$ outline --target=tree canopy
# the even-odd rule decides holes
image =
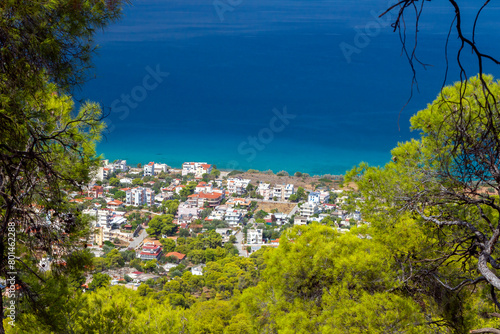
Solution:
[[[153,236],[160,237],[163,235],[171,236],[175,234],[178,228],[178,226],[173,223],[174,216],[170,214],[166,214],[164,215],[158,215],[154,217],[148,224],[148,228],[145,230],[148,234]]]
[[[15,272],[15,283],[22,288],[17,296],[28,303],[17,303],[17,313],[30,310],[39,316],[44,316],[47,299],[40,294],[44,286],[50,287],[59,284],[61,293],[65,290],[64,285],[78,277],[77,271],[90,262],[90,258],[80,247],[87,237],[89,224],[69,201],[68,194],[78,191],[90,183],[92,174],[99,163],[95,153],[95,143],[104,127],[101,110],[98,104],[83,101],[78,110],[74,110],[74,103],[68,94],[74,86],[82,83],[90,63],[90,56],[95,48],[93,37],[96,29],[101,29],[119,17],[122,1],[23,1],[7,0],[0,3],[0,124],[0,241],[0,277],[7,278],[10,272]],[[37,254],[43,254],[53,259],[52,276],[43,278],[34,260]],[[7,240],[15,231],[15,242]],[[5,331],[0,324],[0,334]],[[8,262],[9,251],[12,258]],[[5,308],[0,303],[0,311]]]
[[[486,287],[490,294],[489,303],[492,312],[494,305],[500,307],[496,297],[496,290],[500,289],[500,278],[496,271],[500,266],[497,262],[500,255],[496,247],[500,233],[499,180],[500,138],[498,128],[498,118],[492,119],[490,107],[494,97],[500,93],[500,84],[488,76],[471,78],[466,82],[444,88],[435,101],[411,119],[412,129],[420,131],[422,138],[399,144],[392,152],[392,161],[382,168],[361,165],[350,172],[347,179],[355,180],[365,200],[362,210],[368,214],[368,219],[389,237],[402,224],[409,224],[420,244],[409,248],[393,239],[395,256],[405,272],[404,280],[414,288],[425,289],[430,293],[439,286],[450,291],[466,290],[468,286]],[[488,95],[489,101],[485,99],[483,83],[487,83]]]

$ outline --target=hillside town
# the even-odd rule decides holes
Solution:
[[[229,171],[219,171],[215,165],[204,162],[184,162],[181,169],[172,168],[166,164],[152,162],[134,167],[129,166],[125,160],[108,161],[103,160],[92,182],[83,193],[73,195],[71,201],[81,208],[83,214],[88,216],[92,225],[92,234],[87,246],[103,263],[100,269],[113,279],[111,284],[123,283],[135,289],[143,282],[168,274],[190,271],[192,275],[203,275],[203,267],[210,258],[216,259],[218,255],[206,254],[208,251],[230,253],[246,258],[263,247],[278,247],[281,232],[294,225],[304,225],[315,222],[332,226],[340,232],[347,232],[351,227],[364,223],[356,205],[355,193],[349,189],[340,189],[341,177],[329,175],[312,177],[298,172],[291,176],[287,172]],[[187,247],[193,239],[210,240],[214,246]],[[87,284],[93,280],[89,275]]]

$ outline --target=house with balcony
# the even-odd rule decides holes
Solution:
[[[154,166],[154,174],[157,175],[162,172],[167,173],[169,173],[168,172],[170,168],[171,167],[166,164],[160,163],[155,163]]]
[[[230,209],[226,211],[225,215],[224,220],[229,226],[234,227],[239,225],[243,223],[243,220],[244,214],[242,210],[234,209]]]
[[[251,201],[250,199],[240,198],[229,198],[226,203],[227,205],[232,206],[238,206],[247,208],[251,206]]]
[[[144,165],[143,170],[144,168],[144,176],[153,176],[155,175],[154,170],[154,166],[155,166],[154,162],[149,162],[148,164]]]
[[[132,179],[130,178],[125,177],[120,179],[119,178],[120,184],[125,185],[131,185],[132,183]]]
[[[216,209],[210,213],[210,215],[205,218],[205,221],[211,221],[216,220],[223,221],[225,216],[225,210],[218,210]]]
[[[109,210],[88,209],[83,211],[83,214],[85,214],[89,215],[92,219],[92,223],[94,227],[109,227],[112,219],[112,215],[110,211],[111,210]]]
[[[264,200],[269,200],[271,197],[271,191],[270,184],[261,182],[258,186],[257,189],[257,193],[261,196],[262,196]]]
[[[194,192],[195,194],[200,193],[210,193],[214,190],[213,189],[212,185],[202,181],[203,182],[199,182],[197,186],[195,187]]]
[[[308,203],[320,204],[320,192],[310,192],[308,196]]]
[[[206,162],[184,162],[182,168],[182,173],[181,171],[182,176],[185,176],[189,174],[193,174],[196,178],[202,178],[203,174],[210,174],[213,168],[211,164],[207,164]]]
[[[300,208],[300,215],[305,217],[309,217],[315,214],[319,213],[319,209],[317,203],[307,202],[303,204],[302,204]]]
[[[114,164],[110,164],[108,159],[106,159],[101,161],[101,165],[97,170],[95,177],[97,180],[102,181],[105,179],[109,178],[111,174],[115,172],[115,168]]]
[[[307,217],[301,216],[295,216],[294,221],[294,225],[307,225]]]
[[[94,198],[100,198],[104,197],[104,190],[103,186],[96,185],[91,188],[90,188],[88,192],[88,196]]]
[[[196,205],[193,206],[186,202],[182,202],[184,203],[180,203],[178,207],[177,214],[179,216],[184,215],[188,215],[195,216],[197,220],[200,209],[197,207],[197,202],[195,203]]]
[[[180,214],[182,215],[178,215],[177,223],[178,225],[182,225],[184,224],[187,226],[194,222],[198,217],[197,215],[187,214]]]
[[[330,199],[330,193],[327,191],[321,191],[320,194],[320,203],[328,203]]]
[[[272,198],[277,200],[280,201],[284,200],[285,186],[286,185],[276,185],[273,187]]]
[[[231,194],[236,194],[239,196],[245,194],[247,186],[250,184],[251,180],[247,179],[237,178],[231,178],[227,180],[227,191]]]
[[[278,225],[282,225],[288,223],[289,221],[289,217],[288,215],[284,213],[281,213],[277,212],[279,213],[274,213],[273,215],[275,219],[275,223]]]
[[[128,169],[128,167],[126,163],[126,160],[116,160],[113,164],[114,169],[117,170],[121,170],[119,171],[126,172]]]
[[[247,232],[247,244],[262,244],[263,242],[263,230],[261,229],[249,229]]]
[[[213,193],[203,193],[193,194],[189,196],[186,202],[188,205],[199,207],[199,208],[208,206],[209,207],[215,207],[219,205],[222,201],[223,199],[223,194],[215,192],[211,192]]]
[[[137,258],[139,258],[143,261],[153,260],[154,259],[159,260],[162,254],[162,247],[159,245],[154,244],[156,243],[146,242],[143,246],[141,251],[137,253]]]
[[[155,195],[153,190],[147,188],[141,187],[136,187],[126,191],[126,199],[125,203],[128,205],[141,206],[145,204],[148,206],[154,205],[154,199]]]
[[[174,187],[174,192],[179,195],[180,195],[181,190],[186,186],[184,185],[178,185]]]

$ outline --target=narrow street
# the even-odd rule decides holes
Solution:
[[[147,236],[148,235],[145,229],[142,229],[141,232],[138,237],[134,238],[134,240],[130,243],[128,248],[135,249],[140,245]]]

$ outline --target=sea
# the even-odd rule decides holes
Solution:
[[[89,80],[74,94],[77,101],[90,100],[101,103],[108,127],[97,147],[98,153],[109,160],[124,159],[131,165],[153,161],[179,168],[184,161],[202,161],[214,164],[220,169],[251,169],[308,173],[312,175],[343,174],[361,162],[381,167],[391,159],[391,149],[401,142],[420,137],[417,131],[410,131],[410,117],[436,98],[443,84],[450,84],[460,79],[456,58],[459,42],[452,32],[447,45],[446,40],[454,18],[454,11],[447,1],[425,1],[419,25],[414,74],[407,58],[412,53],[415,40],[415,19],[410,10],[403,21],[407,32],[404,50],[401,35],[390,26],[397,14],[393,11],[379,18],[379,15],[396,1],[361,0],[136,0],[125,7],[121,20],[98,32],[96,39],[97,52],[93,59],[94,66],[89,72]],[[484,52],[500,56],[499,8],[489,4],[479,17],[474,38]],[[464,31],[470,38],[476,12],[482,1],[460,1]],[[464,48],[462,62],[469,76],[477,73],[477,62],[471,55],[470,48]],[[498,76],[498,68],[487,62],[485,72]]]

